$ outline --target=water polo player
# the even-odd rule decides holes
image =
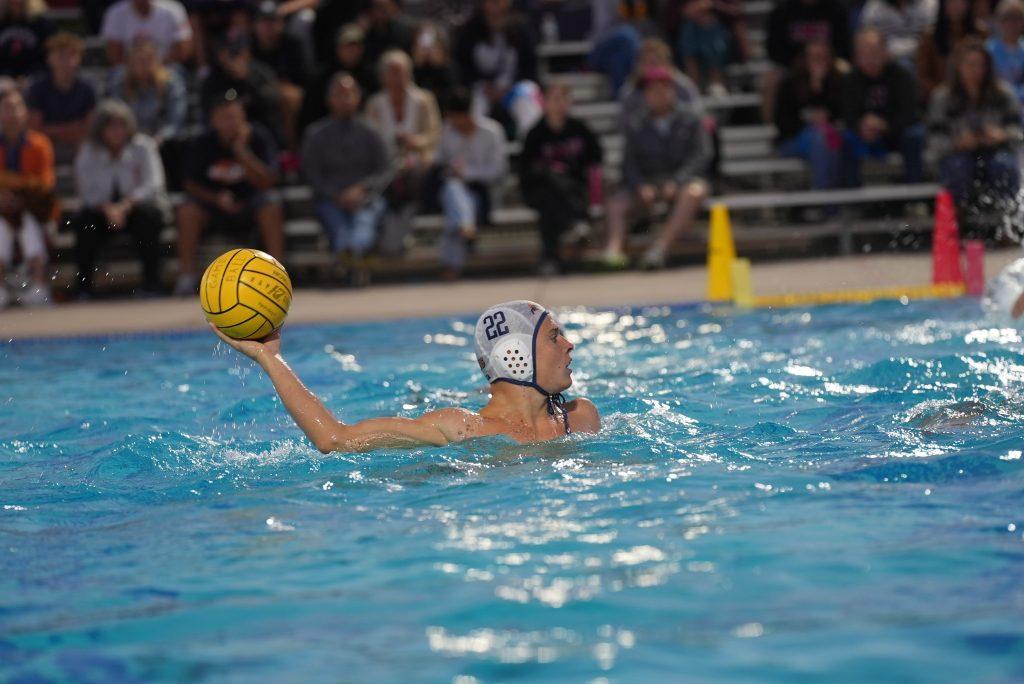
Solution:
[[[585,398],[565,401],[561,393],[572,385],[571,354],[574,348],[550,312],[534,302],[519,300],[496,305],[485,311],[475,326],[476,359],[491,385],[491,399],[478,413],[462,408],[448,408],[430,412],[418,418],[395,417],[370,419],[348,425],[339,420],[305,387],[281,356],[279,332],[259,341],[234,340],[213,329],[223,342],[256,361],[270,377],[281,399],[296,423],[321,452],[353,452],[387,448],[446,444],[489,435],[506,435],[520,442],[547,441],[575,432],[598,432],[601,420],[594,404]]]

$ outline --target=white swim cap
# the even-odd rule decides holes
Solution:
[[[537,333],[549,312],[537,303],[525,300],[516,300],[492,306],[483,313],[476,324],[475,335],[475,347],[478,363],[490,383],[504,381],[534,388],[547,396],[548,392],[539,386],[536,381],[535,353]]]
[[[1017,300],[1024,292],[1024,259],[1018,259],[1007,266],[994,278],[987,283],[982,303],[985,310],[992,315],[1010,316],[1014,305]]]

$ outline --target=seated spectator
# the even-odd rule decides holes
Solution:
[[[625,148],[622,170],[624,188],[609,198],[607,207],[608,237],[602,260],[607,267],[624,267],[627,259],[624,250],[630,212],[635,209],[647,215],[659,201],[669,205],[667,222],[640,260],[643,268],[659,268],[664,267],[668,251],[678,236],[691,229],[696,217],[709,191],[704,176],[711,158],[711,142],[698,113],[678,102],[672,74],[667,69],[656,67],[644,74],[641,84],[647,105],[642,116],[633,117],[627,122]]]
[[[552,275],[563,269],[559,250],[561,237],[576,224],[586,221],[589,203],[589,179],[591,173],[600,170],[602,152],[598,139],[584,122],[568,115],[572,102],[570,90],[566,84],[553,81],[545,90],[544,116],[527,135],[519,159],[520,189],[527,204],[538,211],[542,246],[541,274]]]
[[[763,115],[766,121],[773,120],[773,108],[776,101],[776,91],[781,80],[788,71],[796,66],[796,62],[803,55],[806,44],[813,40],[822,41],[832,46],[835,56],[846,61],[851,55],[850,44],[849,11],[840,0],[781,0],[769,14],[766,41],[766,51],[774,66],[762,77]]]
[[[188,104],[185,83],[176,70],[161,63],[154,43],[146,38],[137,38],[131,45],[123,65],[114,69],[111,76],[110,96],[127,104],[133,112],[135,126],[139,132],[151,138],[158,146],[181,135],[185,124]]]
[[[385,254],[400,254],[403,250],[404,239],[411,229],[413,216],[425,181],[434,160],[439,142],[441,129],[440,114],[436,100],[432,94],[416,86],[412,80],[412,63],[407,54],[399,50],[393,50],[385,53],[380,62],[380,78],[384,89],[369,99],[366,108],[367,117],[386,142],[393,147],[398,159],[398,170],[386,193],[387,205],[379,247]]]
[[[403,13],[397,0],[371,0],[369,8],[363,17],[366,25],[365,38],[365,48],[366,58],[370,64],[377,64],[384,53],[392,49],[398,49],[407,53],[411,52],[416,31],[416,23]]]
[[[1007,204],[1016,199],[1020,186],[1020,171],[1018,152],[1022,138],[1021,105],[1015,94],[995,76],[991,58],[980,39],[968,38],[959,45],[952,55],[953,67],[946,82],[936,90],[931,99],[928,115],[929,143],[940,160],[942,183],[951,193],[961,212],[981,200],[1005,213]]]
[[[860,165],[864,157],[884,158],[887,154],[898,151],[903,158],[905,182],[919,182],[922,178],[922,150],[924,139],[924,126],[920,123],[919,102],[916,83],[912,74],[889,57],[884,37],[878,30],[869,28],[858,32],[855,41],[854,69],[844,80],[843,121],[845,125],[842,170],[843,185],[847,187],[861,186]]]
[[[694,82],[682,72],[677,69],[672,61],[671,50],[667,43],[659,38],[647,38],[641,45],[633,72],[618,93],[618,98],[622,105],[623,120],[634,114],[641,114],[646,106],[646,101],[640,84],[644,74],[654,68],[667,69],[672,76],[676,92],[676,99],[679,104],[693,108],[697,111],[703,113],[703,106],[700,93]]]
[[[431,22],[423,22],[417,31],[412,49],[413,75],[415,83],[423,89],[433,94],[436,100],[441,103],[446,102],[451,95],[456,85],[456,78],[454,67],[451,62],[445,33],[438,25]]]
[[[175,0],[119,0],[106,10],[100,35],[106,40],[107,59],[112,66],[123,62],[126,50],[137,37],[147,38],[155,44],[160,58],[164,63],[178,63],[186,61],[191,55],[191,44],[193,33],[183,6]]]
[[[948,58],[959,43],[967,37],[984,37],[986,30],[983,24],[975,19],[974,0],[939,0],[938,18],[933,32],[924,34],[920,40],[916,61],[918,84],[923,101],[927,102],[934,89],[946,79]]]
[[[998,77],[1010,86],[1020,101],[1024,102],[1024,36],[1024,4],[1019,0],[1002,0],[997,7],[997,34],[987,41],[986,46],[993,59],[993,66]]]
[[[340,71],[330,83],[327,94],[329,116],[315,123],[306,131],[301,154],[303,171],[315,194],[317,215],[328,238],[332,251],[352,267],[350,275],[353,285],[364,285],[369,274],[363,258],[374,245],[379,221],[385,207],[382,193],[390,177],[389,161],[385,142],[375,129],[358,117],[361,95],[359,85],[351,75]]]
[[[774,110],[780,152],[783,156],[802,158],[810,164],[812,189],[825,189],[837,187],[839,180],[839,168],[842,140],[839,130],[843,105],[843,76],[827,42],[812,39],[806,46],[804,58],[780,85]]]
[[[46,274],[47,252],[45,236],[42,225],[53,217],[55,206],[55,176],[53,151],[50,142],[43,134],[28,130],[28,115],[23,96],[15,89],[7,89],[0,97],[0,309],[5,308],[12,299],[6,288],[6,271],[13,265],[14,245],[17,240],[23,261],[28,265],[32,287],[17,297],[26,305],[45,305],[51,300]]]
[[[363,42],[365,33],[362,28],[354,23],[341,27],[337,35],[336,53],[332,62],[321,68],[307,89],[301,117],[302,129],[329,114],[324,95],[330,88],[336,74],[343,71],[353,77],[359,86],[362,94],[369,96],[377,91],[378,85],[376,74],[365,58]]]
[[[731,59],[734,48],[731,35],[727,28],[720,22],[715,14],[712,0],[686,0],[683,6],[684,22],[679,33],[677,51],[687,76],[694,82],[700,84],[703,90],[714,95],[721,95],[726,92],[724,71]]]
[[[247,119],[260,124],[272,133],[279,144],[284,140],[282,121],[278,95],[278,84],[273,72],[266,66],[253,59],[250,41],[247,35],[241,32],[236,32],[224,38],[215,52],[215,61],[208,75],[202,82],[200,96],[203,112],[208,117],[211,110],[211,103],[219,101],[225,92],[234,91],[245,106]]]
[[[499,121],[510,135],[523,136],[542,115],[536,83],[537,71],[535,44],[526,22],[510,12],[510,0],[480,0],[479,9],[460,29],[456,43],[455,58],[463,84],[470,89],[473,99],[474,115],[491,117]]]
[[[312,29],[315,59],[318,64],[330,64],[336,59],[337,43],[339,36],[339,27],[354,25],[363,15],[369,4],[369,0],[321,0],[316,6],[316,14]],[[326,92],[326,86],[330,84],[325,82],[325,88],[320,93]]]
[[[152,296],[160,293],[160,232],[164,221],[160,206],[164,191],[164,175],[156,145],[150,137],[137,132],[134,116],[128,106],[115,100],[106,100],[98,106],[91,121],[89,135],[79,151],[74,164],[76,188],[83,207],[71,221],[75,231],[79,296],[91,297],[97,253],[108,236],[124,231],[131,235],[139,252],[143,276],[139,294]]]
[[[217,46],[234,36],[248,33],[252,22],[252,12],[260,0],[181,0],[185,6],[193,37],[192,48],[195,64],[201,69],[216,61],[216,52]]]
[[[174,291],[179,296],[195,295],[198,284],[196,262],[199,237],[207,225],[223,226],[244,230],[256,224],[260,232],[264,249],[277,259],[283,262],[284,252],[283,213],[279,197],[273,190],[278,180],[275,145],[272,135],[257,122],[248,122],[244,105],[234,91],[228,91],[219,99],[210,103],[210,127],[192,142],[186,161],[184,188],[187,197],[177,209],[179,274]]]
[[[53,23],[44,16],[48,6],[42,0],[7,0],[0,8],[0,76],[7,76],[23,81],[45,68],[45,40],[56,31]]]
[[[492,119],[474,114],[472,110],[472,99],[467,90],[459,89],[453,94],[446,107],[438,159],[444,177],[440,194],[440,201],[445,220],[441,246],[441,258],[445,280],[455,280],[461,275],[467,252],[467,244],[475,241],[479,227],[488,222],[492,197],[491,186],[505,175],[507,167],[506,138],[502,126]]]
[[[648,20],[646,6],[640,7],[618,0],[592,0],[592,23],[591,38],[592,48],[587,60],[588,66],[595,71],[604,75],[608,78],[612,93],[619,93],[635,66],[636,55],[640,50],[642,30],[640,25]]]
[[[876,28],[885,40],[893,58],[912,70],[914,58],[918,50],[920,37],[932,30],[937,18],[937,0],[867,0],[860,18],[862,28]]]
[[[58,162],[71,161],[86,133],[88,118],[96,104],[96,93],[91,84],[80,76],[79,72],[84,46],[82,39],[70,33],[60,32],[47,39],[47,58],[49,69],[36,77],[29,86],[26,99],[30,110],[30,127],[42,132],[53,142],[56,156]]]
[[[304,97],[303,83],[306,79],[306,68],[302,45],[296,37],[285,32],[285,21],[278,11],[278,5],[272,0],[264,0],[258,7],[252,30],[253,35],[252,54],[257,61],[269,67],[277,78],[278,97],[288,149],[297,149],[298,139],[298,122]]]

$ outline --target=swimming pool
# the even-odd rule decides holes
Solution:
[[[0,678],[26,682],[421,682],[1021,681],[1024,677],[1024,398],[1024,342],[1019,331],[984,319],[976,301],[912,302],[738,313],[701,308],[563,312],[560,317],[576,341],[576,393],[592,397],[606,418],[603,434],[534,446],[491,440],[405,452],[322,456],[305,443],[258,370],[207,333],[59,342],[15,342],[0,349]],[[302,378],[344,419],[421,411],[454,403],[481,406],[485,389],[472,355],[471,318],[286,329],[285,354]]]

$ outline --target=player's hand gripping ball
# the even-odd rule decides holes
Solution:
[[[200,286],[200,302],[207,319],[227,336],[240,340],[258,340],[270,335],[282,326],[291,303],[292,289],[289,277],[283,266],[271,256],[261,251],[252,249],[234,249],[218,257],[205,271]]]

